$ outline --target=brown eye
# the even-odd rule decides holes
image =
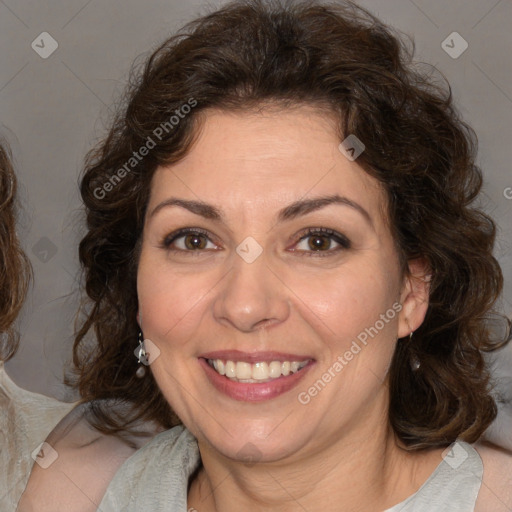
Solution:
[[[326,250],[330,248],[332,240],[328,237],[324,235],[316,235],[307,237],[309,239],[308,244],[309,248],[313,250]]]
[[[351,245],[350,241],[343,235],[327,228],[309,228],[306,232],[305,236],[302,236],[296,246],[298,252],[308,256],[326,256],[337,253],[344,249],[349,249]]]
[[[207,232],[203,232],[202,230],[192,229],[182,229],[167,236],[162,243],[162,246],[166,249],[170,251],[195,252],[207,249],[216,249],[217,247],[210,239]]]
[[[184,236],[184,243],[186,248],[191,250],[200,249],[204,249],[206,246],[206,240],[204,235],[189,234]]]

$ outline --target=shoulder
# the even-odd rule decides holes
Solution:
[[[187,488],[190,477],[197,469],[200,464],[200,457],[197,441],[193,435],[182,425],[178,425],[168,430],[160,433],[131,457],[114,476],[100,504],[99,509],[105,512],[118,512],[122,510],[163,510],[179,502],[186,502]]]
[[[42,463],[34,463],[27,485],[19,503],[17,512],[51,512],[75,512],[95,511],[116,471],[136,450],[148,442],[159,430],[153,425],[147,425],[147,435],[143,437],[131,437],[130,441],[134,442],[135,447],[130,446],[117,437],[103,434],[94,429],[87,419],[83,403],[69,413],[55,428],[46,439],[46,453],[42,453]]]
[[[171,475],[176,471],[180,472],[192,470],[198,463],[200,457],[196,439],[183,425],[177,425],[170,429],[160,432],[134,454],[117,474],[110,487],[116,487],[120,482],[123,487],[128,482],[136,486],[143,481],[153,481],[156,475],[166,474]]]
[[[476,449],[482,460],[483,464],[483,479],[476,503],[475,512],[487,512],[491,510],[494,512],[510,512],[512,509],[512,452],[486,441],[480,441],[471,446]]]

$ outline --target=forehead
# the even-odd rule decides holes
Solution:
[[[385,194],[379,183],[354,162],[349,161],[338,149],[340,141],[333,116],[308,105],[291,109],[233,112],[212,110],[204,112],[198,135],[188,154],[179,162],[166,167],[158,168],[153,178],[150,202],[150,208],[170,195],[199,200],[220,206],[226,211],[254,210],[262,212],[282,206],[302,198],[339,194],[358,202],[376,219],[384,215]]]

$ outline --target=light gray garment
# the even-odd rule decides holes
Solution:
[[[200,456],[196,440],[188,430],[181,426],[159,433],[148,443],[127,459],[115,474],[97,510],[99,512],[162,512],[187,511],[187,489],[189,477],[200,464]]]
[[[136,452],[122,465],[111,482],[98,508],[98,512],[187,512],[187,491],[189,478],[201,462],[196,440],[182,425],[156,435],[152,441]],[[471,445],[458,441],[452,445],[452,449],[427,480],[415,494],[384,512],[473,512],[483,473],[483,466],[480,456]]]
[[[483,463],[477,451],[469,444],[458,440],[449,447],[443,460],[416,493],[400,503],[384,511],[385,512],[474,512],[477,496],[481,486],[483,475]]]
[[[25,488],[35,461],[33,454],[39,452],[38,448],[61,419],[75,407],[76,403],[67,403],[20,388],[5,371],[4,363],[0,360],[0,512],[13,512]]]

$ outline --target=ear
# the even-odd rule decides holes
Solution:
[[[421,258],[408,261],[409,275],[405,276],[401,290],[400,301],[402,305],[402,309],[399,314],[398,335],[399,338],[407,336],[412,332],[419,328],[425,317],[429,303],[429,294],[430,288],[431,270],[426,259]]]

